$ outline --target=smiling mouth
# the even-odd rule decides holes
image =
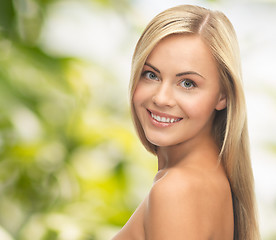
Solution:
[[[149,113],[154,120],[160,123],[175,123],[181,121],[183,118],[172,117],[167,115],[166,116],[162,114],[160,114],[154,113],[149,110],[148,111]]]

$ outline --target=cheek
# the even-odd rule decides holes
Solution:
[[[142,100],[142,95],[143,97],[142,92],[143,92],[139,83],[138,84],[135,90],[133,97],[133,103],[135,107],[139,105],[140,104]]]
[[[188,118],[197,118],[201,117],[202,118],[208,118],[215,112],[215,108],[217,100],[216,96],[211,96],[207,94],[198,94],[194,95],[191,95],[184,98],[186,99],[182,99],[178,101],[180,106],[186,114]]]
[[[140,105],[150,97],[150,89],[147,85],[140,81],[139,83],[138,83],[133,96],[133,100],[134,106],[138,106]]]

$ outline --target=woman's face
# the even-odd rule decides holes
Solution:
[[[219,76],[215,61],[207,45],[196,35],[186,35],[181,34],[168,36],[159,42],[148,57],[142,71],[142,73],[133,97],[134,107],[147,139],[153,144],[159,146],[170,146],[183,143],[192,140],[199,144],[204,137],[210,137],[213,119],[215,113],[215,109],[220,110],[226,107],[226,100],[220,89]]]

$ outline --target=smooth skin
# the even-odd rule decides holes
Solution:
[[[218,161],[219,150],[211,133],[215,112],[225,108],[227,99],[221,88],[216,63],[208,47],[198,35],[189,35],[180,34],[169,36],[159,42],[147,59],[133,98],[135,110],[148,140],[157,146],[158,170],[149,194],[119,233],[112,240],[215,240],[233,240],[234,225],[231,189],[223,168]]]

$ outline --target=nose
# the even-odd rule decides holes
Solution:
[[[175,101],[172,86],[169,86],[169,85],[170,84],[162,82],[157,88],[152,98],[153,103],[157,106],[162,107],[172,107],[175,105]]]

